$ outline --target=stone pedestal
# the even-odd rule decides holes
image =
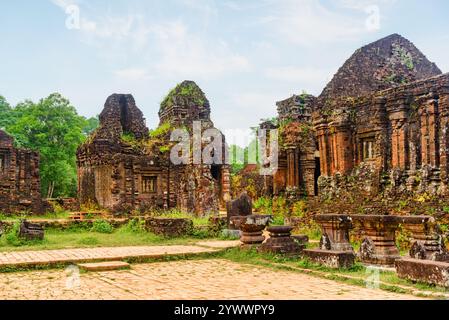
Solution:
[[[265,239],[263,235],[263,231],[266,227],[272,220],[272,216],[268,215],[251,215],[246,217],[240,217],[239,225],[240,225],[241,236],[240,240],[243,246],[249,246],[258,245],[262,244]]]
[[[229,226],[228,226],[230,230],[240,230],[240,227],[242,223],[246,220],[246,216],[233,216],[229,218]]]
[[[304,256],[313,262],[323,265],[330,268],[349,268],[353,266],[355,258],[355,255],[352,247],[349,241],[349,230],[352,229],[352,220],[348,215],[334,214],[325,214],[321,215],[316,215],[314,218],[317,223],[321,226],[322,234],[319,249],[311,249],[303,251]]]
[[[299,255],[304,248],[305,248],[305,244],[300,244],[291,237],[291,232],[293,228],[289,226],[274,226],[266,228],[270,234],[270,236],[266,242],[262,244],[262,245],[258,251],[275,254],[292,255]]]
[[[360,230],[364,238],[360,247],[359,256],[362,262],[366,264],[385,266],[394,266],[395,261],[400,258],[399,250],[396,246],[396,242],[395,233],[399,226],[400,221],[400,217],[396,216],[374,215],[352,215],[352,220],[355,227]]]
[[[411,248],[409,252],[410,257],[415,259],[439,261],[444,261],[449,262],[449,253],[444,244],[444,239],[440,228],[434,217],[428,216],[408,216],[406,217],[401,217],[401,222],[405,230],[409,231],[412,235]]]
[[[349,230],[352,229],[352,221],[350,217],[346,215],[332,214],[325,214],[321,215],[316,215],[313,219],[320,225],[322,232],[322,236],[320,242],[320,250],[347,251],[353,252],[353,249],[349,241]]]

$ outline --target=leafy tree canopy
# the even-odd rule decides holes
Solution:
[[[41,187],[43,196],[53,197],[64,196],[76,196],[77,177],[76,170],[76,149],[98,125],[98,119],[94,118],[87,119],[77,114],[76,110],[69,101],[58,93],[54,93],[36,103],[29,100],[20,103],[14,108],[0,107],[0,120],[5,114],[5,128],[8,133],[14,136],[17,146],[39,151],[41,159],[40,166]]]
[[[10,106],[4,97],[0,95],[0,129],[5,129],[12,121],[12,110]]]

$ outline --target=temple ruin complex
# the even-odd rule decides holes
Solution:
[[[79,186],[79,199],[81,204],[92,203],[116,212],[128,212],[137,209],[143,212],[150,209],[163,209],[176,208],[198,214],[217,213],[229,198],[229,166],[225,164],[225,144],[218,154],[222,154],[221,164],[196,164],[192,163],[176,165],[170,161],[170,150],[174,143],[170,141],[171,130],[177,128],[186,128],[191,135],[194,121],[200,121],[202,133],[214,127],[210,117],[210,104],[201,89],[192,81],[184,81],[171,91],[161,104],[159,113],[160,121],[159,128],[151,132],[147,128],[142,114],[131,95],[114,94],[107,99],[104,109],[100,115],[100,126],[78,150],[77,155]],[[206,145],[208,141],[202,141],[202,145]]]

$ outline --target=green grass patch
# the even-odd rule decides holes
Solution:
[[[4,236],[0,237],[0,251],[16,251],[37,250],[60,249],[98,247],[134,246],[149,245],[165,245],[192,244],[198,241],[199,237],[192,236],[175,238],[165,238],[143,230],[139,222],[132,222],[119,228],[114,229],[111,233],[98,232],[98,230],[105,231],[101,229],[85,228],[81,225],[73,228],[64,230],[56,229],[46,229],[44,240],[40,241],[27,241],[19,239],[13,239],[12,235],[8,238],[9,232]]]

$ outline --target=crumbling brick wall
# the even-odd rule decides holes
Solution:
[[[33,151],[24,149],[18,149],[14,147],[14,141],[12,137],[0,130],[0,212],[9,213],[31,212],[37,214],[42,213],[44,209],[41,198],[39,170],[39,154]]]

